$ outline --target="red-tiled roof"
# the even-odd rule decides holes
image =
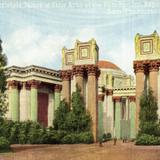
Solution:
[[[121,70],[118,66],[113,63],[108,61],[100,60],[98,63],[99,68],[103,68],[108,69],[106,68],[111,69]]]

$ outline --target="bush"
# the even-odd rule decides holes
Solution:
[[[9,150],[10,148],[10,144],[8,140],[4,137],[0,137],[0,151]]]
[[[83,132],[79,134],[79,141],[80,143],[84,143],[88,144],[93,143],[94,140],[92,132]]]
[[[141,131],[140,129],[139,134],[147,134],[156,136],[160,136],[160,125],[157,123],[150,121],[152,122],[143,122],[143,124],[141,124],[140,128],[141,126]]]
[[[136,140],[136,144],[139,145],[160,145],[160,137],[157,137],[153,135],[143,134],[142,134],[139,136],[138,137]]]
[[[65,144],[72,144],[79,143],[78,136],[77,134],[72,133],[70,134],[66,134],[68,135],[64,136],[61,142]]]

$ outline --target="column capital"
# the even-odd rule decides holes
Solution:
[[[8,83],[8,87],[11,87],[13,89],[17,89],[19,84],[19,82],[15,80],[10,81],[6,82]]]
[[[144,72],[144,66],[143,61],[134,61],[133,67],[134,69],[135,74],[136,73],[140,72]]]
[[[27,82],[19,82],[20,88],[23,88],[29,90],[30,88],[30,84]]]
[[[83,77],[84,73],[84,65],[75,65],[77,66],[73,66],[73,75],[78,76],[79,76]]]
[[[136,101],[136,97],[134,96],[130,96],[128,97],[130,102],[135,102]]]
[[[60,73],[60,78],[64,81],[65,80],[69,81],[71,78],[72,74],[72,70],[61,70]]]
[[[98,97],[99,102],[100,101],[104,101],[104,94],[99,94]]]
[[[30,88],[34,88],[37,89],[40,84],[40,82],[35,80],[32,80],[27,83],[32,87]]]
[[[114,95],[113,100],[117,102],[121,102],[121,96],[115,96]]]
[[[109,96],[113,95],[113,89],[106,89],[106,95]]]
[[[159,69],[159,65],[157,61],[151,61],[149,64],[149,71],[152,72],[158,72]]]
[[[96,78],[98,78],[100,74],[100,71],[97,65],[87,65],[86,68],[87,66],[87,70],[88,76],[96,76]]]
[[[56,84],[54,86],[54,91],[60,93],[62,89],[62,85]]]

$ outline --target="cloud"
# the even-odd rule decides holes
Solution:
[[[109,58],[109,60],[110,60],[118,66],[127,73],[133,75],[133,61],[135,57],[134,44],[135,43],[125,40],[127,39],[122,39],[120,43],[118,44],[117,45],[117,46],[112,48],[112,49],[107,52],[107,54]]]
[[[22,66],[31,65],[31,64],[49,67],[60,68],[59,64],[61,60],[61,49],[63,45],[67,42],[68,38],[68,36],[64,36],[57,34],[52,34],[46,35],[38,30],[34,27],[33,26],[29,26],[16,31],[11,34],[4,43],[4,50],[8,57],[9,64],[7,65],[15,65]]]
[[[7,54],[9,62],[9,66],[13,65],[22,66],[33,65],[31,64],[57,69],[61,69],[61,50],[64,45],[68,48],[73,48],[76,39],[79,39],[81,41],[87,41],[91,39],[91,38],[95,38],[100,49],[100,56],[104,59],[111,61],[117,65],[123,70],[128,73],[133,73],[132,65],[134,58],[134,47],[132,42],[123,39],[115,45],[111,47],[105,45],[105,39],[102,39],[94,28],[89,26],[78,30],[73,31],[73,35],[64,35],[60,33],[55,33],[46,35],[35,27],[33,26],[27,26],[29,27],[22,28],[10,34],[10,36],[4,42],[4,52]]]

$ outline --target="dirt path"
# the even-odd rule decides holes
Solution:
[[[12,147],[14,151],[15,152],[11,153],[0,154],[0,160],[160,160],[160,146],[136,146],[132,143],[123,143],[119,141],[115,147],[112,142],[108,142],[102,145],[104,146],[100,148],[98,144],[85,145],[83,144],[67,145],[13,145]]]

